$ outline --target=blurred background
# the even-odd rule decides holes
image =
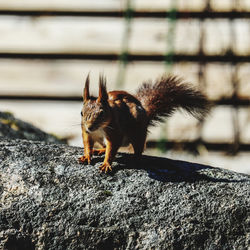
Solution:
[[[166,71],[179,75],[205,92],[211,101],[215,104],[209,117],[201,123],[183,113],[178,112],[164,124],[151,130],[148,140],[146,154],[156,155],[202,163],[246,173],[250,173],[250,0],[244,0],[123,0],[69,0],[0,0],[0,111],[7,111],[12,113],[18,118],[31,123],[45,131],[67,139],[70,145],[82,146],[80,122],[80,112],[82,104],[81,96],[86,75],[90,72],[92,93],[97,93],[98,77],[100,72],[107,76],[109,90],[123,89],[133,93],[143,81],[156,78]]]

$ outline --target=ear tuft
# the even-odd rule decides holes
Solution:
[[[106,78],[102,75],[100,75],[99,78],[99,95],[97,101],[100,102],[107,102],[108,98],[108,95],[106,87]]]
[[[85,102],[89,100],[90,99],[89,88],[89,81],[90,83],[89,78],[89,73],[88,73],[85,83],[85,85],[83,95],[83,102]]]

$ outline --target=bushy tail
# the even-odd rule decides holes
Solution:
[[[144,83],[137,91],[136,96],[141,102],[147,113],[149,125],[151,125],[156,122],[161,121],[165,118],[169,116],[175,111],[180,108],[185,110],[198,119],[202,120],[209,111],[210,107],[209,103],[205,96],[199,91],[195,89],[187,83],[183,82],[180,78],[173,76],[161,76],[154,84],[148,83]]]

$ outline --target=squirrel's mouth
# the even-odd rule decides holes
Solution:
[[[92,132],[88,129],[85,129],[88,134]]]
[[[98,130],[98,127],[92,125],[90,126],[86,126],[85,124],[85,129],[87,133],[92,133],[97,130]]]
[[[94,131],[95,129],[91,126],[89,126],[89,127],[85,125],[85,129],[87,133],[90,133]]]

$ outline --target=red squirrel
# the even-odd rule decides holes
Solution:
[[[84,155],[78,159],[80,163],[90,164],[92,155],[97,154],[105,154],[104,161],[100,167],[100,171],[107,172],[112,170],[111,165],[119,148],[127,145],[132,144],[135,156],[140,157],[143,152],[148,131],[148,127],[164,120],[164,118],[169,117],[175,111],[180,108],[184,109],[196,118],[202,120],[209,111],[209,103],[204,94],[189,85],[176,76],[163,76],[156,80],[154,84],[147,82],[143,83],[138,89],[135,95],[130,94],[124,91],[115,91],[107,92],[106,85],[106,79],[103,75],[99,77],[99,93],[98,97],[91,96],[89,92],[89,74],[86,79],[83,95],[83,107],[81,113],[81,119],[82,135],[84,147]],[[93,149],[95,141],[103,147],[100,149]]]

